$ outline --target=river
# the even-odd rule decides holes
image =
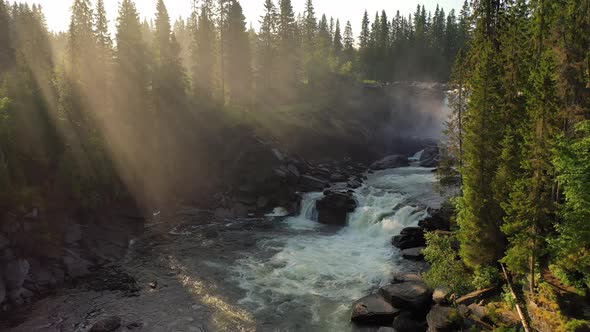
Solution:
[[[391,280],[394,273],[419,271],[424,264],[407,262],[391,244],[391,237],[406,227],[415,225],[427,215],[426,207],[439,207],[442,200],[435,188],[435,176],[431,169],[412,166],[375,172],[353,193],[359,207],[349,215],[347,226],[340,229],[316,223],[315,202],[322,197],[322,193],[307,193],[303,195],[300,214],[293,217],[281,217],[276,213],[262,219],[216,221],[206,212],[183,212],[159,219],[148,225],[146,235],[136,241],[124,261],[114,270],[134,277],[142,290],[130,295],[95,286],[90,287],[85,283],[70,287],[40,301],[22,313],[22,318],[11,331],[85,331],[98,316],[118,315],[127,329],[141,331],[351,331],[355,329],[349,322],[351,303]]]

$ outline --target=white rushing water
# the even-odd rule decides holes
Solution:
[[[316,221],[315,202],[323,197],[323,193],[308,193],[303,198],[300,214],[285,221],[292,233],[259,243],[261,247],[275,251],[271,257],[249,257],[239,261],[235,269],[236,279],[247,294],[242,303],[267,316],[271,313],[279,315],[287,314],[294,320],[299,312],[302,320],[311,318],[314,330],[340,330],[347,329],[351,302],[367,294],[372,288],[388,283],[394,272],[402,270],[404,263],[398,250],[391,245],[391,238],[406,227],[415,225],[427,215],[426,205],[435,206],[440,202],[433,188],[435,179],[430,169],[409,167],[399,169],[376,172],[354,193],[359,207],[348,217],[348,226],[336,231],[330,228],[326,229]],[[277,324],[271,318],[270,325]]]

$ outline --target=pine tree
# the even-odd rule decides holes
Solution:
[[[354,41],[354,37],[352,29],[351,22],[347,21],[343,37],[344,47],[343,51],[344,61],[347,62],[354,62],[355,56]]]
[[[514,189],[510,196],[510,203],[506,206],[507,216],[502,229],[509,239],[509,247],[503,260],[512,272],[519,273],[529,273],[530,291],[534,291],[536,286],[535,275],[539,258],[544,254],[546,249],[543,237],[549,230],[555,210],[553,199],[553,177],[555,172],[551,163],[551,152],[554,147],[554,139],[556,132],[556,122],[558,109],[556,92],[555,69],[555,56],[547,41],[551,25],[551,11],[549,1],[541,0],[533,8],[534,36],[536,43],[535,48],[538,54],[537,61],[531,73],[532,90],[528,97],[528,120],[524,129],[524,161],[522,167],[525,175],[515,183]]]
[[[487,267],[495,264],[502,256],[504,249],[504,241],[500,228],[502,223],[503,213],[499,203],[495,201],[492,182],[496,169],[499,153],[497,142],[503,137],[499,106],[501,94],[501,71],[496,47],[497,37],[492,29],[498,18],[498,10],[490,10],[489,3],[482,2],[478,10],[477,26],[470,56],[475,64],[469,83],[470,91],[465,123],[464,166],[461,170],[463,181],[463,194],[458,201],[457,221],[460,227],[459,236],[461,244],[461,256],[467,265],[478,273]]]
[[[214,96],[215,87],[214,76],[214,70],[216,62],[216,49],[215,44],[216,42],[215,27],[213,16],[213,0],[205,0],[201,6],[198,21],[198,27],[194,34],[195,42],[195,47],[193,47],[193,54],[191,57],[193,60],[192,79],[193,89],[193,96],[202,103],[206,103],[211,102]]]
[[[277,60],[276,55],[277,41],[277,10],[272,0],[265,0],[265,12],[261,19],[261,26],[259,34],[259,44],[258,48],[260,63],[259,74],[260,83],[258,86],[259,99],[273,91],[273,86],[277,72]]]
[[[2,47],[0,50],[0,79],[4,72],[13,67],[15,60],[14,50],[12,44],[10,36],[11,35],[10,24],[10,17],[8,11],[7,5],[5,4],[4,0],[0,0],[0,44]]]
[[[297,28],[291,0],[280,0],[280,9],[278,21],[278,51],[277,49],[278,58],[282,60],[279,66],[280,85],[281,83],[280,95],[288,101],[293,100],[298,79],[298,54],[299,50],[296,38],[296,32]]]
[[[97,95],[98,109],[101,110],[109,109],[112,107],[111,98],[111,88],[113,71],[112,67],[113,63],[113,43],[109,31],[107,15],[104,6],[104,0],[98,0],[96,3],[96,9],[94,13],[94,30],[96,41],[96,65],[98,69],[95,73],[95,91]]]
[[[370,62],[371,60],[370,39],[371,34],[370,27],[370,22],[368,13],[365,9],[361,25],[361,32],[359,38],[359,60],[361,68],[361,71],[366,78],[367,76],[368,78],[371,64]]]
[[[343,48],[341,31],[340,26],[340,21],[338,20],[337,19],[334,34],[333,43],[334,55],[336,58],[340,58]]]
[[[228,42],[228,47],[227,51],[228,57],[228,71],[230,95],[230,100],[232,104],[244,107],[250,104],[249,95],[250,97],[251,71],[251,60],[248,34],[246,30],[245,18],[243,14],[242,8],[238,1],[233,0],[229,9],[227,20],[228,24],[227,34]]]

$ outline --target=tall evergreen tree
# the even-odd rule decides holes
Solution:
[[[193,61],[192,79],[193,89],[193,96],[202,102],[212,101],[215,91],[214,70],[216,62],[216,35],[213,14],[213,0],[207,0],[202,3],[199,14],[198,20],[198,27],[194,34],[195,44],[192,57]]]
[[[281,84],[280,95],[287,100],[293,100],[298,79],[299,52],[296,37],[296,32],[297,28],[293,8],[290,0],[280,0],[280,9],[278,21],[278,57],[281,61],[279,68],[279,73]]]
[[[228,83],[230,91],[230,100],[232,104],[244,107],[249,106],[250,102],[249,98],[250,94],[251,75],[251,59],[248,34],[246,30],[246,24],[241,5],[237,0],[233,0],[229,9],[227,20],[228,24],[227,34],[228,42],[228,47],[227,51],[228,57]]]
[[[277,60],[276,56],[277,40],[277,18],[278,16],[276,8],[272,0],[266,0],[264,5],[265,11],[261,19],[261,24],[259,36],[259,47],[258,45],[260,67],[259,68],[259,78],[260,82],[258,88],[259,98],[273,90],[273,86],[277,71]]]

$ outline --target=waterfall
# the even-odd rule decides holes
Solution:
[[[324,196],[321,192],[308,193],[303,196],[299,215],[285,220],[288,232],[282,236],[274,236],[258,244],[264,248],[273,248],[277,251],[269,258],[249,257],[239,261],[234,268],[239,286],[247,292],[241,303],[249,306],[263,316],[272,314],[289,315],[295,312],[312,312],[312,325],[319,330],[346,330],[351,302],[367,294],[373,287],[389,283],[393,273],[404,269],[405,263],[398,250],[391,245],[391,238],[406,227],[414,226],[427,215],[425,207],[436,202],[438,196],[433,188],[435,177],[429,170],[418,167],[406,167],[399,169],[380,171],[370,175],[363,185],[354,191],[357,209],[348,216],[347,226],[337,230],[328,227],[324,228],[317,221],[316,202]]]
[[[301,203],[300,212],[298,216],[292,217],[287,219],[287,224],[293,229],[303,230],[310,229],[314,229],[320,226],[317,222],[317,215],[316,202],[325,196],[322,192],[311,192],[303,195]]]

